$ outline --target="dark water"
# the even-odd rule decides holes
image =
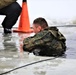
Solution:
[[[63,33],[66,38],[67,51],[66,52],[64,56],[63,57],[52,60],[37,64],[38,65],[34,64],[36,65],[31,65],[31,66],[20,69],[7,74],[8,75],[51,75],[49,74],[56,75],[61,75],[61,73],[68,75],[76,75],[73,73],[76,73],[75,71],[69,74],[68,73],[70,72],[67,71],[69,68],[69,71],[72,69],[70,68],[69,67],[70,65],[74,66],[72,68],[73,69],[76,69],[76,67],[72,64],[76,63],[76,27],[72,26],[74,27],[58,27],[61,32]],[[31,53],[32,54],[29,54],[25,52],[23,52],[22,47],[23,39],[27,37],[33,35],[30,33],[27,34],[23,33],[13,33],[9,35],[5,35],[1,32],[3,31],[1,29],[0,36],[0,73],[2,73],[10,70],[23,65],[36,61],[45,59],[49,58],[53,58],[51,57],[41,57],[35,56]],[[62,68],[58,65],[60,65],[64,68],[65,65],[66,68],[65,70],[63,69],[60,69]],[[66,67],[65,64],[66,64],[68,66]],[[65,74],[64,71],[66,71]],[[60,70],[62,71],[59,71]]]

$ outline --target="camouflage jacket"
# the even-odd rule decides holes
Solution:
[[[34,53],[39,53],[39,55],[44,55],[48,56],[55,55],[60,55],[64,53],[66,49],[66,44],[65,43],[66,39],[65,38],[59,31],[56,27],[50,27],[48,28],[47,28],[44,30],[36,34],[32,37],[25,38],[23,42],[23,47],[24,51],[30,51],[28,52],[34,51]],[[36,48],[37,50],[40,49],[42,49],[36,52],[35,51]]]
[[[0,0],[0,9],[4,8],[5,7],[14,2],[16,2],[16,0]]]

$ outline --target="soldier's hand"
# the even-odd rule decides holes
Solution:
[[[23,51],[30,52],[32,51],[28,51],[30,50],[26,48],[26,45],[23,45]]]

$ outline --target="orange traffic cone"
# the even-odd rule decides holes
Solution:
[[[30,29],[30,25],[28,13],[27,4],[26,0],[24,2],[23,0],[22,7],[22,12],[21,13],[19,26],[17,30],[12,30],[15,32],[25,32],[23,33],[28,32],[33,32],[33,29]]]

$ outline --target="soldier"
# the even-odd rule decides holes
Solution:
[[[66,44],[65,43],[66,39],[65,38],[59,31],[56,27],[48,27],[48,25],[47,21],[43,18],[39,17],[41,18],[36,18],[33,22],[33,27],[34,31],[36,34],[32,37],[25,38],[23,42],[23,50],[25,51],[32,52],[36,55],[45,56],[61,56],[63,53],[64,55],[64,53],[66,50]]]
[[[21,6],[15,1],[17,0],[0,0],[0,15],[6,15],[6,16],[3,22],[2,23],[3,29],[4,27],[4,32],[5,34],[10,33],[11,33],[11,28],[13,27],[17,20],[21,12]]]

